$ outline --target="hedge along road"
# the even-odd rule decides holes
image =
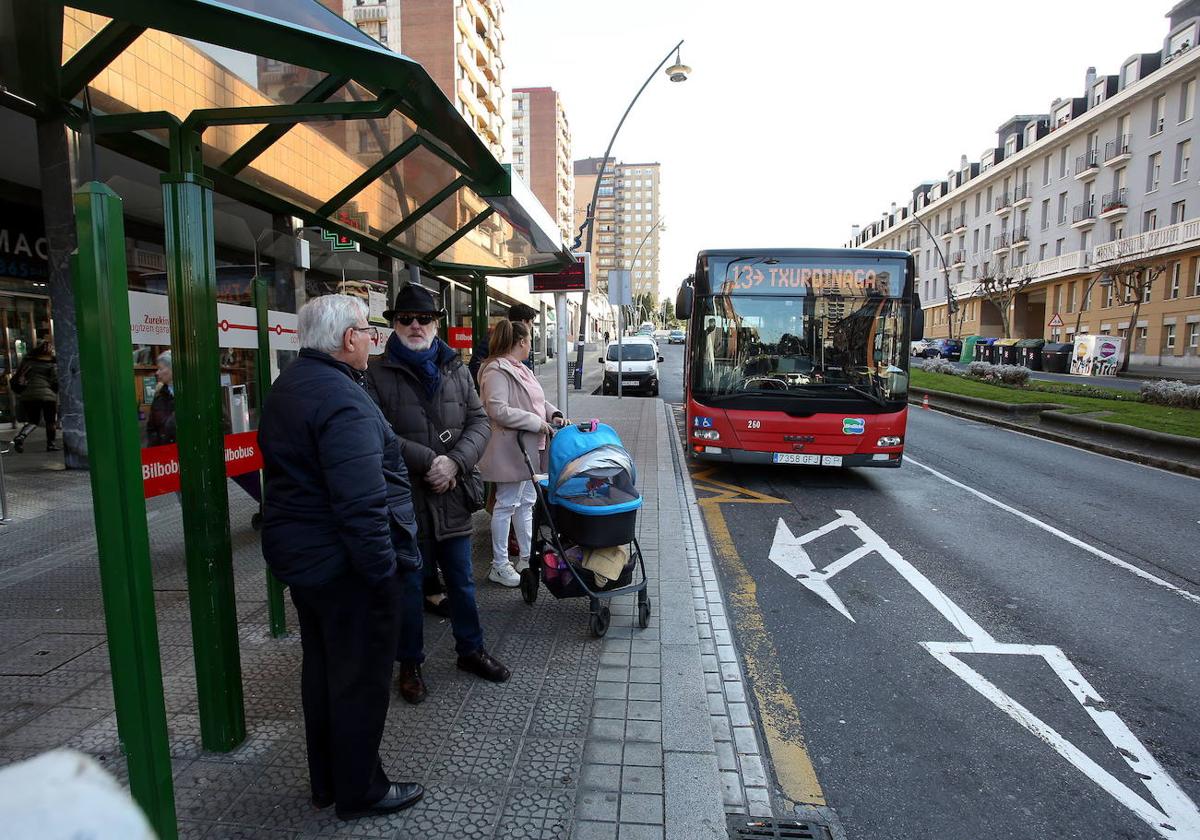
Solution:
[[[728,592],[749,591],[751,598],[731,598],[734,634],[751,673],[779,674],[782,687],[769,678],[754,685],[757,702],[776,737],[795,739],[780,757],[775,739],[767,738],[780,787],[794,798],[828,802],[851,838],[1004,836],[1014,838],[1200,838],[1200,712],[1195,701],[1200,684],[1200,556],[1194,547],[1200,534],[1199,481],[915,408],[910,414],[907,464],[899,470],[694,468],[697,494],[729,500],[705,506],[723,540],[713,540]],[[796,727],[778,726],[781,689],[795,712]]]

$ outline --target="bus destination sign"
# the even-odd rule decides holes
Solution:
[[[894,296],[902,284],[892,281],[897,272],[882,264],[868,265],[843,264],[827,265],[812,262],[796,263],[753,261],[731,262],[726,267],[721,289],[722,293],[843,295],[855,297],[873,295]]]

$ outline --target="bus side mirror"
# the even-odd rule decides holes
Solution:
[[[680,287],[675,303],[675,318],[682,320],[688,320],[691,314],[694,300],[694,296],[693,287],[686,285]]]
[[[924,339],[925,318],[918,293],[914,293],[913,298],[911,320],[911,340],[920,340]]]

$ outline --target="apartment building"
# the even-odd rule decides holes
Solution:
[[[565,242],[571,242],[574,235],[574,192],[575,186],[571,153],[571,136],[568,120],[559,94],[551,87],[515,88],[512,97],[512,159],[514,171],[529,185],[538,199],[556,221]]]
[[[341,14],[382,44],[419,62],[499,160],[509,161],[507,121],[510,107],[507,92],[502,83],[503,59],[502,0],[341,0]],[[334,9],[340,0],[322,0]]]
[[[926,316],[927,335],[1002,334],[1000,313],[981,293],[981,279],[1003,277],[1029,282],[1015,297],[1009,315],[1012,336],[1070,340],[1078,332],[1131,335],[1133,365],[1200,367],[1200,171],[1191,160],[1200,143],[1200,50],[1195,49],[1200,30],[1200,0],[1185,0],[1168,12],[1169,28],[1160,51],[1131,55],[1114,75],[1099,75],[1089,67],[1081,95],[1053,100],[1048,113],[1014,116],[998,128],[996,141],[973,162],[964,157],[942,180],[919,183],[904,207],[894,205],[876,221],[855,230],[850,246],[908,250],[917,262],[917,287]],[[1131,330],[1133,300],[1114,291],[1111,275],[1137,268],[1153,277]]]
[[[660,238],[663,231],[660,188],[661,180],[660,163],[621,163],[610,159],[598,192],[593,243],[593,270],[602,283],[610,269],[630,269],[634,294],[651,293],[656,301],[661,299],[660,278]],[[587,204],[594,189],[602,158],[587,158],[574,162],[575,194],[579,197],[575,211],[575,229],[586,219]]]

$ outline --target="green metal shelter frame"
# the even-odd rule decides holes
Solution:
[[[21,108],[39,119],[58,119],[91,135],[92,141],[163,170],[164,231],[174,364],[184,534],[202,742],[206,749],[229,752],[245,738],[219,394],[213,192],[343,234],[373,253],[395,257],[440,275],[471,277],[476,330],[486,329],[486,276],[558,270],[572,262],[549,215],[507,165],[500,164],[418,63],[387,50],[314,0],[0,0],[0,24],[11,18],[13,40],[0,33],[0,79]],[[161,838],[177,837],[136,419],[131,411],[119,410],[132,375],[122,201],[110,188],[93,181],[76,190],[74,202],[78,248],[72,261],[88,439],[113,444],[93,447],[91,473],[100,565],[120,740],[129,764],[130,789]],[[185,114],[133,111],[113,96],[95,103],[88,87],[141,38],[163,33],[300,69],[312,81],[289,101],[193,110]],[[284,143],[297,124],[348,120],[365,124],[379,154],[369,163],[353,157],[358,172],[326,197],[315,197],[254,167]],[[71,9],[109,19],[64,61],[64,19]],[[390,190],[400,211],[374,225],[346,208],[368,190]],[[259,126],[237,149],[206,143],[206,131],[232,126]],[[442,173],[441,186],[414,192],[404,181],[415,170]],[[282,602],[278,584],[268,580],[273,633],[282,630]],[[265,287],[256,282],[255,306],[265,312]],[[390,144],[397,125],[402,139]]]

